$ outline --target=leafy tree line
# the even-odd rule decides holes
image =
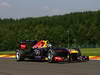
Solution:
[[[77,12],[63,15],[49,16],[40,17],[36,18],[32,17],[27,18],[15,19],[10,18],[8,19],[0,19],[0,50],[11,50],[16,49],[17,41],[24,40],[39,40],[44,39],[48,40],[54,45],[61,47],[70,47],[68,48],[75,47],[100,47],[100,12],[99,10],[97,11],[93,11],[81,12]]]

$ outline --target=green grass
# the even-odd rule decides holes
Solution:
[[[100,48],[81,48],[81,51],[82,55],[91,56],[100,56]]]
[[[15,51],[0,51],[0,54],[15,54]]]
[[[80,49],[82,54],[82,55],[89,56],[100,56],[100,48],[82,48]],[[15,54],[15,51],[0,51],[0,54]]]

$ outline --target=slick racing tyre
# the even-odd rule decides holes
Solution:
[[[50,63],[54,62],[53,59],[54,55],[54,51],[53,50],[49,50],[48,53],[48,62]]]
[[[23,61],[24,59],[24,57],[22,57],[22,51],[18,50],[16,52],[16,60],[19,61]]]

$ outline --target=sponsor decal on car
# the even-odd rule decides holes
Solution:
[[[76,50],[70,50],[71,55],[73,53],[78,53],[78,51]]]

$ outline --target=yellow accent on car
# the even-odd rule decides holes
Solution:
[[[45,57],[45,60],[48,60],[48,57]]]
[[[47,41],[45,39],[44,42],[43,48],[46,48],[47,46]]]
[[[78,51],[76,50],[71,50],[70,53],[78,53]]]

